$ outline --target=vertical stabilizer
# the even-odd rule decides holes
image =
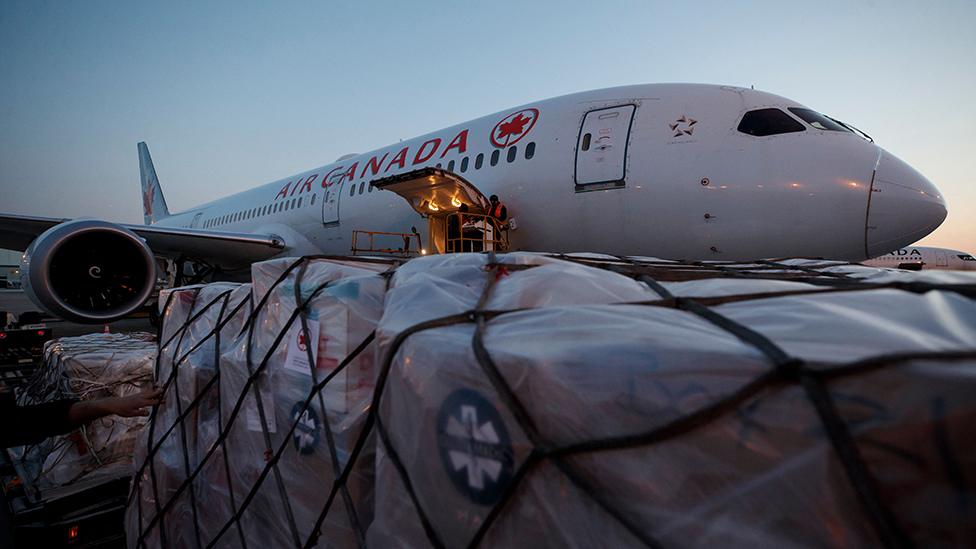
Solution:
[[[144,215],[144,223],[149,226],[170,215],[169,211],[158,180],[146,143],[141,141],[138,146]]]

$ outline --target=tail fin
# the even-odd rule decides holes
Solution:
[[[144,224],[151,225],[162,219],[170,216],[168,208],[159,183],[146,142],[139,142],[138,146],[144,215]]]

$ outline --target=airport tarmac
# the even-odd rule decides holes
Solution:
[[[0,311],[4,311],[18,316],[22,313],[28,311],[39,311],[38,307],[30,300],[21,289],[0,289]],[[44,323],[53,330],[53,337],[76,336],[96,332],[102,332],[104,325],[79,324],[51,318],[46,318]],[[125,333],[140,331],[155,332],[155,328],[150,323],[148,318],[127,318],[109,323],[109,331]]]

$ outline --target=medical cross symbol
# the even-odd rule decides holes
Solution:
[[[291,415],[292,420],[296,422],[296,428],[292,436],[295,447],[301,455],[308,455],[314,453],[320,441],[319,422],[318,416],[314,409],[310,408],[305,408],[304,402],[299,401],[293,407]]]
[[[460,420],[453,416],[448,420],[447,434],[460,440],[459,449],[449,451],[450,459],[455,470],[467,469],[467,478],[468,486],[480,490],[484,488],[485,477],[489,478],[491,482],[497,482],[502,468],[502,462],[494,456],[493,447],[499,445],[499,438],[491,422],[479,423],[475,406],[462,406]]]
[[[476,503],[489,505],[495,502],[511,478],[513,462],[513,453],[508,433],[501,417],[489,401],[476,392],[469,389],[460,389],[451,395],[442,406],[438,419],[438,443],[442,461],[452,481],[461,492]]]

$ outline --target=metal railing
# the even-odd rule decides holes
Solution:
[[[396,255],[402,256],[419,255],[422,253],[422,242],[419,234],[415,233],[400,233],[376,231],[354,230],[353,233],[351,250],[353,255],[360,253],[366,253]],[[383,241],[395,238],[401,239],[398,243],[403,245],[400,247],[394,247],[395,245],[387,247],[376,247],[376,237],[382,237]],[[363,237],[366,238],[367,247],[359,247]],[[416,249],[411,248],[411,241],[416,239]]]

